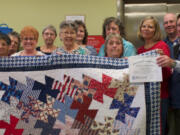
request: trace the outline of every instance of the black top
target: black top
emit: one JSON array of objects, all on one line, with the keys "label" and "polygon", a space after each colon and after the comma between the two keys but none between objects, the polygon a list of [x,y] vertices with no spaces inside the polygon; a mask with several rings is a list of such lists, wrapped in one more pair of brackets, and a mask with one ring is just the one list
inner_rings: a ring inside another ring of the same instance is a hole
[{"label": "black top", "polygon": [[43,53],[47,55],[51,55],[52,54],[48,52],[44,52],[40,50],[40,47],[35,48],[37,49],[35,50],[40,51]]}]

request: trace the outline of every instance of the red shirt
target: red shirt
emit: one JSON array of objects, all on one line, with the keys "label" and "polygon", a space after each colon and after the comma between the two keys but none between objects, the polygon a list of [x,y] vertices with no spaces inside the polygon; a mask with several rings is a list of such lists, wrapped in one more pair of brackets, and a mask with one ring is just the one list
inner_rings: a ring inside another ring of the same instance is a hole
[{"label": "red shirt", "polygon": [[[169,94],[169,80],[171,76],[171,68],[165,67],[166,68],[162,68],[163,81],[161,83],[161,98],[168,98]],[[140,47],[138,50],[138,54],[139,54],[149,51],[157,49],[161,49],[164,53],[166,55],[170,57],[170,51],[168,46],[165,42],[161,40],[162,41],[159,41],[154,45],[150,48],[149,49],[145,49],[144,46]]]}]

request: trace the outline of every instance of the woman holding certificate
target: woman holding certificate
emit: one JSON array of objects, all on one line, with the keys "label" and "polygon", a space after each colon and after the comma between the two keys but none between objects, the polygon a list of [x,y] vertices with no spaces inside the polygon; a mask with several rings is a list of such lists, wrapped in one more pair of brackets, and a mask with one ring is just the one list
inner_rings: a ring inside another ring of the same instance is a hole
[{"label": "woman holding certificate", "polygon": [[[164,55],[170,56],[170,51],[167,44],[163,41],[161,39],[161,34],[160,27],[158,22],[154,17],[150,16],[145,18],[141,21],[141,22],[137,33],[139,38],[143,41],[144,41],[144,45],[138,49],[138,54],[157,49],[160,49]],[[171,74],[171,69],[166,67],[164,68],[162,68],[163,76],[163,82],[161,82],[161,120],[161,129],[162,135],[165,135],[166,131],[167,112],[168,110],[168,99],[169,95],[168,94],[168,84]]]}]

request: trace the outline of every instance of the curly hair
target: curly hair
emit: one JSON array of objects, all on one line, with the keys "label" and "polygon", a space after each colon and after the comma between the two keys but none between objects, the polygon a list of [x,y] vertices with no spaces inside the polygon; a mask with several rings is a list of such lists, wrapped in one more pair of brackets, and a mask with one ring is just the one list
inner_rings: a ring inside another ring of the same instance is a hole
[{"label": "curly hair", "polygon": [[105,40],[107,35],[106,34],[106,27],[110,25],[110,23],[114,22],[118,27],[120,32],[121,37],[125,38],[125,32],[124,27],[121,21],[120,20],[120,19],[113,17],[109,17],[105,19],[103,25],[103,30],[102,34]]},{"label": "curly hair", "polygon": [[21,30],[20,35],[21,39],[22,39],[26,36],[32,34],[33,35],[35,40],[38,41],[39,35],[39,33],[37,29],[36,29],[32,26],[26,26]]},{"label": "curly hair", "polygon": [[77,34],[77,29],[78,31],[77,26],[74,22],[75,21],[65,21],[61,22],[61,23],[59,27],[61,32],[61,30],[68,27],[68,28],[72,28]]}]

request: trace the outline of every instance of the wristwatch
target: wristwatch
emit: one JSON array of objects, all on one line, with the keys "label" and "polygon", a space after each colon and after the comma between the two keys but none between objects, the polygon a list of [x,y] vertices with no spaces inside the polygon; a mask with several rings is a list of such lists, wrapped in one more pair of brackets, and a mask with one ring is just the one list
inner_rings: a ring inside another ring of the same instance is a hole
[{"label": "wristwatch", "polygon": [[173,68],[175,68],[177,64],[176,60],[174,60],[171,66]]}]

